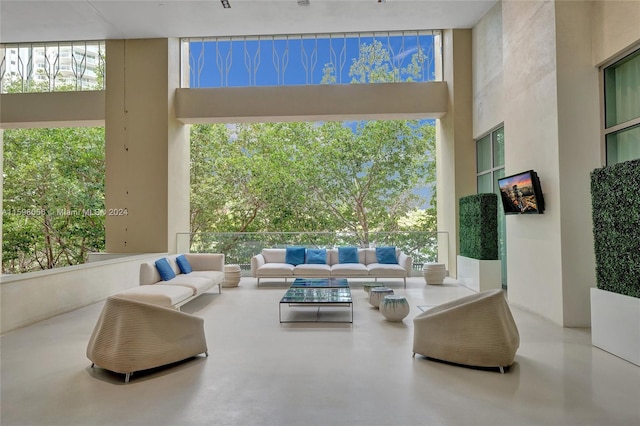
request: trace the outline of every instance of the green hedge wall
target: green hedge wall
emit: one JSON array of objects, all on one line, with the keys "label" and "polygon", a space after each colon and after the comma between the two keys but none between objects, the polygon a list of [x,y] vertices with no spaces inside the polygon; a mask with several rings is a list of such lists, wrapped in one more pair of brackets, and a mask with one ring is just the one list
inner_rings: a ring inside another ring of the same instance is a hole
[{"label": "green hedge wall", "polygon": [[634,297],[640,297],[640,160],[634,160],[594,170],[591,174],[591,189],[594,244],[596,264],[597,288]]},{"label": "green hedge wall", "polygon": [[460,255],[470,258],[482,260],[498,260],[498,237],[497,214],[497,195],[492,193],[483,193],[460,198],[459,203],[460,239]]}]

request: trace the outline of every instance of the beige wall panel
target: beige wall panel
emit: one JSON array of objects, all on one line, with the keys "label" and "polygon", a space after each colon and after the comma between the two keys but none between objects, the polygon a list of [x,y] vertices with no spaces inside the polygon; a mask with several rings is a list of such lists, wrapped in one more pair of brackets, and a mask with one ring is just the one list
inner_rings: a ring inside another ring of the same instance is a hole
[{"label": "beige wall panel", "polygon": [[395,83],[364,85],[334,85],[224,88],[204,89],[178,89],[176,97],[176,115],[183,123],[218,123],[241,122],[340,120],[363,119],[387,119],[440,118],[446,111],[448,98],[446,82],[430,82],[426,83]]},{"label": "beige wall panel", "polygon": [[595,1],[593,5],[593,28],[592,39],[593,45],[592,64],[598,65],[619,54],[632,45],[637,45],[640,41],[640,1],[634,0],[625,0],[621,1],[611,0],[606,1]]},{"label": "beige wall panel", "polygon": [[[169,209],[170,201],[169,180],[170,162],[188,162],[188,157],[169,158],[169,140],[179,131],[169,132],[171,106],[168,91],[173,92],[168,83],[169,55],[168,39],[156,40],[107,41],[107,52],[109,56],[107,75],[107,162],[106,205],[107,251],[116,253],[129,252],[156,252],[170,250],[170,245],[175,243],[175,234],[169,236]],[[125,208],[127,215],[108,214],[112,211],[116,213]],[[182,209],[188,221],[188,202]],[[177,219],[174,214],[170,220]]]},{"label": "beige wall panel", "polygon": [[599,92],[598,71],[592,62],[591,34],[592,3],[584,1],[556,2],[556,15],[559,151],[560,162],[559,177],[559,193],[561,217],[563,309],[563,325],[573,327],[590,327],[590,288],[596,286],[595,261],[593,241],[590,187],[590,174],[593,169],[603,166],[600,154]]},{"label": "beige wall panel", "polygon": [[555,54],[555,14],[553,2],[508,1],[503,3],[504,73],[505,95],[505,171],[507,175],[531,169],[536,170],[540,177],[547,207],[544,216],[507,216],[508,277],[509,295],[510,301],[550,319],[559,324],[563,324],[562,297],[562,269],[560,225],[558,132],[557,88]]},{"label": "beige wall panel", "polygon": [[[176,119],[175,104],[176,89],[180,86],[180,61],[171,59],[168,64],[167,86],[165,95],[168,100],[168,201],[167,212],[168,251],[172,253],[176,252],[177,248],[176,234],[190,232],[190,161],[189,126],[182,123]],[[168,58],[180,58],[180,43],[178,39],[168,39]]]},{"label": "beige wall panel", "polygon": [[497,2],[495,6],[490,10],[472,30],[473,44],[472,54],[473,60],[473,134],[474,140],[482,136],[503,122],[504,118],[503,105],[504,105],[503,92],[504,83],[503,78],[502,2]]},{"label": "beige wall panel", "polygon": [[438,230],[449,232],[448,253],[447,258],[441,250],[439,254],[440,259],[449,258],[449,275],[458,276],[455,260],[458,253],[459,241],[458,206],[459,198],[476,192],[475,142],[472,137],[472,55],[471,30],[448,30],[443,32],[443,48],[444,78],[448,85],[449,93],[448,113],[436,123],[436,153],[438,161],[436,167],[437,180]]},{"label": "beige wall panel", "polygon": [[75,92],[0,94],[0,128],[8,129],[17,128],[83,127],[96,126],[103,126],[105,115],[105,91],[81,91]]}]

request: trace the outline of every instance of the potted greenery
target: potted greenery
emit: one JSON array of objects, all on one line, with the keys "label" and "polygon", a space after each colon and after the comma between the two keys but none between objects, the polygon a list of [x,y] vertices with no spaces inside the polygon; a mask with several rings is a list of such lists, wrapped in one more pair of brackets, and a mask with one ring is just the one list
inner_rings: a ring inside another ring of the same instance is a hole
[{"label": "potted greenery", "polygon": [[463,197],[459,199],[460,249],[460,254],[457,258],[458,276],[458,281],[464,285],[476,291],[483,291],[497,288],[501,288],[501,264],[498,258],[497,195],[492,193],[484,193]]},{"label": "potted greenery", "polygon": [[633,160],[594,170],[591,174],[592,211],[597,288],[591,288],[591,310],[592,344],[640,366],[640,160]]}]

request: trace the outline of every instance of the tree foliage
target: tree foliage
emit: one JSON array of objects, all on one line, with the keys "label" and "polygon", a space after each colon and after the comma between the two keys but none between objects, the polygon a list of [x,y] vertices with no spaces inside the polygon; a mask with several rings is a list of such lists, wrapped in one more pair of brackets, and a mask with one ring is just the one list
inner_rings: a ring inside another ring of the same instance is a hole
[{"label": "tree foliage", "polygon": [[[431,124],[414,120],[389,120],[381,121],[306,123],[272,123],[225,125],[194,125],[191,130],[192,158],[192,231],[227,232],[269,231],[274,232],[347,232],[357,236],[361,245],[369,246],[371,232],[391,232],[419,228],[426,231],[435,231],[435,203],[428,209],[422,209],[425,200],[414,192],[416,188],[429,187],[433,193],[435,180],[435,131]],[[415,54],[406,68],[392,67],[389,54],[378,41],[368,45],[363,45],[350,70],[353,83],[405,81],[419,78],[421,57]],[[323,83],[335,83],[334,67],[328,63],[324,69]]]},{"label": "tree foliage", "polygon": [[[435,133],[432,124],[413,120],[307,123],[274,123],[219,125],[195,125],[191,127],[191,233],[302,232],[347,233],[356,237],[360,245],[384,244],[383,233],[412,230],[435,231],[435,203],[424,209],[425,200],[414,192],[416,188],[429,187],[434,195],[435,171]],[[104,250],[104,128],[69,128],[52,129],[9,130],[4,133],[3,273],[12,273],[84,263],[88,252]],[[416,53],[405,68],[392,65],[392,59],[380,42],[363,45],[350,70],[353,83],[408,81],[419,78],[424,58]],[[409,253],[429,245],[420,237],[408,233],[395,235],[393,242]],[[323,83],[335,83],[334,67],[328,63],[324,69]],[[36,90],[37,81],[28,90]]]},{"label": "tree foliage", "polygon": [[3,273],[14,273],[84,263],[88,252],[104,250],[104,128],[66,128],[62,129],[25,129],[4,131],[3,242]]}]

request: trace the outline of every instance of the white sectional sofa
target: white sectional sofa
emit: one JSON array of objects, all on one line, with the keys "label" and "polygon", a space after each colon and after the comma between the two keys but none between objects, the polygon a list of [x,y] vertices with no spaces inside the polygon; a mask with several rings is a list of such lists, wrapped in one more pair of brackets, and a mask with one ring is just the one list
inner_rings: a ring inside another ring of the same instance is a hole
[{"label": "white sectional sofa", "polygon": [[251,259],[251,269],[252,277],[256,278],[259,287],[261,278],[282,278],[286,281],[290,278],[373,278],[376,282],[378,278],[402,278],[406,288],[406,277],[410,275],[412,268],[412,258],[403,253],[399,249],[395,249],[395,263],[379,263],[375,248],[357,248],[357,263],[340,263],[339,248],[326,249],[326,259],[324,263],[307,263],[308,258],[302,263],[294,264],[286,262],[287,251],[283,248],[269,248],[263,250]]},{"label": "white sectional sofa", "polygon": [[225,258],[224,254],[212,253],[188,253],[183,255],[192,271],[188,273],[183,273],[178,264],[177,259],[180,255],[169,255],[164,257],[175,276],[168,280],[163,280],[155,262],[145,262],[140,265],[140,285],[120,292],[117,296],[126,299],[179,309],[184,304],[192,300],[217,285],[219,293],[224,280],[224,268]]}]

